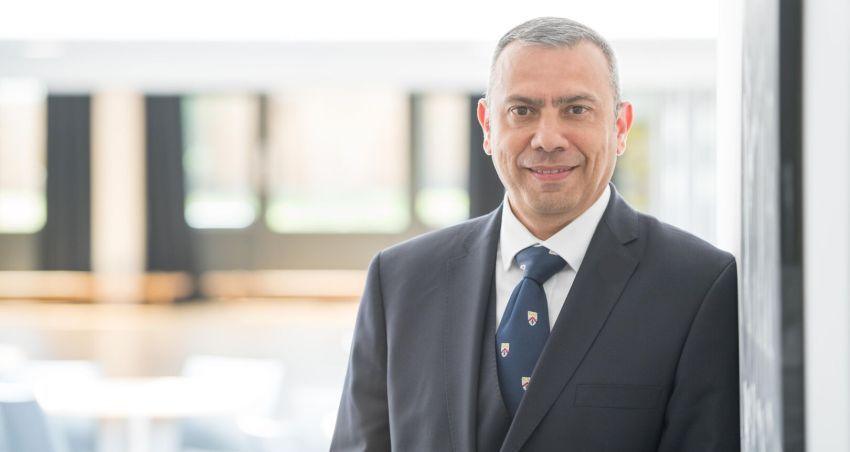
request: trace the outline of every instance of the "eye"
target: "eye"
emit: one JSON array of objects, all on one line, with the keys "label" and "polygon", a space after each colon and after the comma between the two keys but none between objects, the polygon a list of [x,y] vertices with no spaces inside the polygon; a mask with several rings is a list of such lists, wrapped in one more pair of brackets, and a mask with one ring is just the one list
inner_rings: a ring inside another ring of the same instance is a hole
[{"label": "eye", "polygon": [[511,113],[522,117],[530,115],[532,112],[531,108],[527,106],[515,106],[510,109]]},{"label": "eye", "polygon": [[571,114],[576,115],[581,115],[587,113],[590,109],[587,107],[580,105],[575,105],[568,107],[567,111]]}]

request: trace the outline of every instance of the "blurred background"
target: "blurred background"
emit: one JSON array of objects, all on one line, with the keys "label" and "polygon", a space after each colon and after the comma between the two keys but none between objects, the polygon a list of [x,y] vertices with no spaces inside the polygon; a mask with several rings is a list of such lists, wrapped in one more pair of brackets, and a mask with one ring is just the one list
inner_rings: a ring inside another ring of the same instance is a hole
[{"label": "blurred background", "polygon": [[[296,5],[247,0],[238,3],[187,1],[108,2],[92,0],[68,3],[35,1],[4,6],[0,21],[0,399],[7,401],[6,450],[88,452],[143,451],[319,451],[329,448],[358,302],[369,259],[380,249],[415,235],[487,213],[499,205],[504,192],[483,149],[474,109],[485,88],[492,49],[502,33],[525,20],[542,15],[567,16],[593,27],[612,42],[619,59],[624,98],[635,104],[636,120],[613,180],[619,191],[635,207],[741,256],[741,91],[743,8],[730,1],[533,1],[501,6],[481,1],[413,3],[315,1]],[[28,438],[15,436],[15,419],[42,433]]]}]

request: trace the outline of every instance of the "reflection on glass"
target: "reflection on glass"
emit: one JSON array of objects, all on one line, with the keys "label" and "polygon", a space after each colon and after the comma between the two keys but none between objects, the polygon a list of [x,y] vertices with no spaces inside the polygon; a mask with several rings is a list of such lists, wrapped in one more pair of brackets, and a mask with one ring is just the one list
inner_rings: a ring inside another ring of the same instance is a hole
[{"label": "reflection on glass", "polygon": [[641,111],[635,118],[628,135],[626,152],[618,159],[615,170],[614,181],[618,190],[628,201],[633,207],[647,213],[650,209],[651,183],[652,170],[650,163],[651,148],[650,144],[651,126],[651,118],[644,116],[645,112]]},{"label": "reflection on glass", "polygon": [[338,90],[320,89],[301,89],[271,96],[269,104],[268,142],[269,146],[268,189],[270,200],[266,215],[266,222],[272,231],[289,233],[388,233],[404,231],[409,224],[409,106],[408,97],[404,92],[379,89]]},{"label": "reflection on glass", "polygon": [[256,96],[244,95],[204,95],[184,98],[182,107],[183,111],[185,153],[184,162],[187,180],[187,192],[185,215],[187,223],[194,228],[245,228],[254,222],[258,208],[258,199],[253,178],[259,146],[259,100]]},{"label": "reflection on glass", "polygon": [[716,167],[716,156],[714,128],[715,100],[713,91],[671,91],[628,93],[625,97],[635,105],[635,122],[629,137],[627,151],[619,160],[614,180],[624,197],[637,208],[653,215],[664,221],[693,233],[708,241],[716,240],[715,219],[716,208],[715,191],[715,172],[723,170]]},{"label": "reflection on glass", "polygon": [[418,218],[427,226],[437,228],[453,224],[468,218],[469,212],[468,173],[469,169],[469,135],[470,131],[469,102],[467,95],[437,94],[429,94],[421,97],[418,104],[420,122],[419,147],[416,169],[418,175],[419,185],[415,201],[415,208]]},{"label": "reflection on glass", "polygon": [[42,87],[35,81],[16,79],[2,79],[0,83],[0,233],[34,233],[42,228],[46,220],[45,177],[45,156],[46,108],[45,93]]}]

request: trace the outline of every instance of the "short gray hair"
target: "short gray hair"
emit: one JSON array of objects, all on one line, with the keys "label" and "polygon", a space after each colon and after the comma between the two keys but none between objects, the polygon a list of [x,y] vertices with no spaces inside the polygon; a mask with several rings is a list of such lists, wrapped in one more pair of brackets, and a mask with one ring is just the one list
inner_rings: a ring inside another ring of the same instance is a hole
[{"label": "short gray hair", "polygon": [[590,28],[578,22],[566,18],[548,17],[540,17],[525,22],[508,31],[499,41],[494,52],[491,63],[486,99],[493,84],[493,78],[497,61],[503,50],[510,44],[514,42],[520,42],[555,47],[572,47],[584,41],[590,42],[599,48],[607,60],[611,87],[614,95],[614,103],[615,113],[620,102],[621,96],[616,58],[613,49],[606,39]]}]

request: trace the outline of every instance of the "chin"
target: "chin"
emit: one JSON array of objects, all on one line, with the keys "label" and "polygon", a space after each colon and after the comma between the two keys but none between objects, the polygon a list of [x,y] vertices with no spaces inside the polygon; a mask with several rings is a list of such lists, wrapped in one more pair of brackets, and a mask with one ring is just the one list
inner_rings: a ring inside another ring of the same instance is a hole
[{"label": "chin", "polygon": [[534,202],[530,203],[534,210],[541,214],[549,215],[558,214],[565,214],[575,209],[576,203],[571,199],[562,194],[554,196],[549,195],[536,199]]}]

